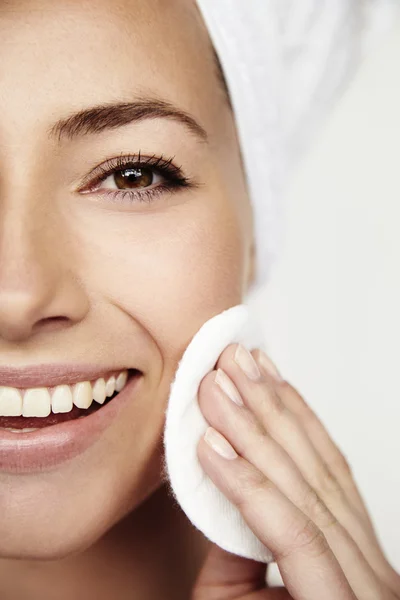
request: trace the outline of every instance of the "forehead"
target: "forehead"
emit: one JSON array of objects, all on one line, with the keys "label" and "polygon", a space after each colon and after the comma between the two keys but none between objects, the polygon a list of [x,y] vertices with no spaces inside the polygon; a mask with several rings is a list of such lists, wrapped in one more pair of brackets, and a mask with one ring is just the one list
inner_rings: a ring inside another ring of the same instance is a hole
[{"label": "forehead", "polygon": [[[73,29],[77,34],[75,39],[78,40],[82,31],[90,36],[90,32],[100,34],[104,38],[122,40],[132,36],[137,37],[143,31],[143,41],[147,41],[147,34],[152,30],[156,36],[172,33],[171,42],[174,44],[178,37],[182,41],[186,35],[177,35],[188,33],[187,40],[204,26],[195,0],[109,0],[74,0],[6,0],[2,0],[0,14],[2,33],[10,33],[9,40],[19,30],[23,30],[30,37],[34,37],[40,28],[46,35],[46,40],[41,38],[40,42],[49,41],[63,32],[72,40]],[[152,36],[152,41],[156,43],[157,37]],[[69,28],[73,23],[74,29]]]},{"label": "forehead", "polygon": [[216,92],[218,85],[211,43],[198,11],[194,0],[102,0],[94,2],[90,0],[7,0],[2,2],[0,13],[0,61],[2,65],[0,76],[0,114],[35,114],[39,121],[41,112],[55,115],[104,101],[131,100],[133,96],[144,95],[150,92],[172,102],[197,115],[204,121],[214,120],[215,102],[210,102],[210,97],[219,98]]}]

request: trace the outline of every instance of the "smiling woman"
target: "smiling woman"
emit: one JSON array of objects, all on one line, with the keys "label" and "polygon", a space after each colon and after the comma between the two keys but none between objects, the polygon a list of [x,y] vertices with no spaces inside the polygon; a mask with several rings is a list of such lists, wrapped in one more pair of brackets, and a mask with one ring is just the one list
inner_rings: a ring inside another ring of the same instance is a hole
[{"label": "smiling woman", "polygon": [[[162,435],[171,383],[183,353],[197,331],[211,317],[242,302],[256,277],[254,221],[249,188],[255,173],[259,185],[265,184],[267,167],[275,163],[271,152],[266,163],[261,143],[252,176],[244,166],[237,127],[227,86],[207,29],[194,0],[102,0],[98,1],[4,0],[0,7],[0,594],[2,599],[52,600],[56,588],[58,600],[87,599],[188,600],[211,545],[177,507],[164,481]],[[231,348],[220,363],[236,382],[249,408],[259,397],[268,408],[266,385],[253,358],[239,348],[233,356],[254,382],[254,388],[235,367]],[[237,417],[237,432],[244,430],[243,401],[219,368],[219,384],[235,398],[235,408],[214,388],[201,402],[211,424],[218,425],[218,414],[225,413],[223,433],[229,438],[228,423]],[[259,566],[244,562],[239,570],[229,556],[229,572],[222,585],[203,573],[198,598],[212,600],[221,589],[231,599],[230,584],[240,572],[240,598],[250,584],[260,590]],[[199,448],[203,466],[214,465],[210,477],[221,484],[220,467],[240,482],[244,459],[227,467],[215,461],[204,444]],[[220,434],[208,431],[207,441],[232,461],[239,455]],[[293,522],[293,511],[288,498],[264,494],[267,502],[277,501],[284,523]],[[303,454],[288,440],[284,440],[294,455],[315,458],[305,437],[295,427]],[[250,521],[254,532],[284,554],[263,529],[266,519]],[[300,413],[304,404],[283,383],[287,401]],[[334,562],[328,589],[335,573],[341,586],[346,580]],[[305,482],[296,488],[288,478],[287,490],[309,492]],[[295,477],[295,468],[281,452],[280,460]],[[270,240],[261,223],[257,220],[259,238]],[[236,438],[236,448],[257,448]],[[277,115],[263,108],[263,114],[274,121]],[[364,516],[359,498],[354,492],[356,506]]]},{"label": "smiling woman", "polygon": [[210,40],[195,4],[185,0],[141,2],[123,1],[80,2],[2,2],[0,13],[1,76],[0,159],[1,168],[0,339],[1,348],[0,393],[0,597],[52,598],[55,584],[60,598],[187,598],[209,545],[175,506],[162,483],[162,431],[170,384],[182,353],[201,324],[215,313],[239,303],[252,278],[252,218],[233,117]]}]

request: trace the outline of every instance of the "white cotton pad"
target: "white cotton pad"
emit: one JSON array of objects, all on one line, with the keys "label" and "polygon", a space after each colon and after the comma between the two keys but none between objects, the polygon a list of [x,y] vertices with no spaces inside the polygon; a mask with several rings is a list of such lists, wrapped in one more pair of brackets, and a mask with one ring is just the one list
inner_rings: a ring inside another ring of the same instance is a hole
[{"label": "white cotton pad", "polygon": [[265,350],[262,330],[248,305],[241,304],[228,309],[208,320],[193,337],[181,359],[171,386],[164,433],[165,468],[175,498],[189,519],[208,539],[229,552],[265,563],[273,561],[273,555],[259,540],[245,522],[239,511],[224,495],[204,472],[197,457],[197,445],[209,425],[199,409],[197,396],[200,383],[205,375],[213,370],[222,351],[231,343],[241,343],[251,350],[258,348]]}]

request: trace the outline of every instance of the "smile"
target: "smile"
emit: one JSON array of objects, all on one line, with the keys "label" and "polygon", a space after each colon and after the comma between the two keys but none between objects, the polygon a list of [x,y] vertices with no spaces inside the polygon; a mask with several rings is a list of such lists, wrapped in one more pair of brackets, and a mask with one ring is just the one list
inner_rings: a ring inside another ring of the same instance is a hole
[{"label": "smile", "polygon": [[143,379],[143,373],[135,369],[126,369],[107,373],[92,380],[76,381],[72,384],[67,384],[65,378],[62,384],[48,387],[40,386],[29,388],[21,388],[4,386],[0,387],[0,471],[11,473],[28,473],[53,469],[61,463],[82,453],[97,441],[111,424],[122,409],[135,399],[138,387]]},{"label": "smile", "polygon": [[115,392],[120,392],[126,384],[129,372],[125,370],[119,373],[99,378],[94,381],[82,381],[69,386],[65,384],[51,387],[39,387],[24,389],[0,386],[0,427],[4,426],[2,417],[47,417],[51,414],[69,413],[73,410],[74,406],[80,409],[88,409],[94,401],[100,405],[104,404],[106,398],[112,397]]}]

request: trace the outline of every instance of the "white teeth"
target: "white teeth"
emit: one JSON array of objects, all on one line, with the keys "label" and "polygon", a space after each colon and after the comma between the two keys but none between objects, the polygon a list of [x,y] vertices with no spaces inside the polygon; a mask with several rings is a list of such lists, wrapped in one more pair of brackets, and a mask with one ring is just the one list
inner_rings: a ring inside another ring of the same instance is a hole
[{"label": "white teeth", "polygon": [[71,390],[70,386],[66,385],[60,385],[55,388],[53,392],[51,400],[52,408],[52,413],[63,413],[70,412],[73,407],[73,399]]},{"label": "white teeth", "polygon": [[116,380],[116,383],[115,388],[118,392],[122,390],[125,385],[127,381],[128,376],[128,372],[126,371],[122,371],[118,376]]},{"label": "white teeth", "polygon": [[18,416],[22,415],[22,396],[20,392],[16,388],[8,387],[0,387],[0,415],[5,416]]},{"label": "white teeth", "polygon": [[26,417],[45,417],[49,415],[51,411],[51,398],[47,388],[33,388],[26,391],[23,400],[22,415]]},{"label": "white teeth", "polygon": [[106,386],[104,378],[101,378],[97,379],[93,387],[92,393],[93,397],[93,398],[97,403],[102,404],[105,402],[106,396]]},{"label": "white teeth", "polygon": [[[74,405],[82,409],[88,409],[94,400],[100,404],[104,403],[107,397],[111,397],[115,391],[119,392],[125,387],[128,377],[128,370],[119,373],[117,377],[113,375],[106,380],[102,377],[97,379],[92,386],[90,381],[79,382],[73,385],[59,385],[54,388],[51,395],[47,388],[34,388],[23,390],[11,387],[0,386],[0,416],[46,417],[51,413],[66,413],[71,411]],[[23,431],[22,429],[6,428],[12,431]]]},{"label": "white teeth", "polygon": [[73,401],[74,405],[80,408],[84,409],[89,408],[92,403],[93,399],[92,394],[92,387],[89,381],[84,382],[79,382],[73,386]]},{"label": "white teeth", "polygon": [[113,395],[115,391],[115,385],[116,381],[115,376],[111,376],[108,380],[106,384],[106,393],[107,397],[109,397]]}]

